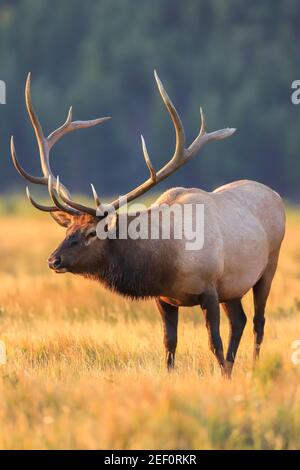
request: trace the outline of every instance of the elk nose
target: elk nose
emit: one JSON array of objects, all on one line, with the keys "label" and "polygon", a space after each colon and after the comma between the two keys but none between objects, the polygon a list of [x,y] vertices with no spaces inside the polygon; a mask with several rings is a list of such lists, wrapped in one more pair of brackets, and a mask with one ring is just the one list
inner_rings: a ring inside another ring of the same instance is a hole
[{"label": "elk nose", "polygon": [[58,269],[61,265],[62,261],[60,256],[56,256],[54,257],[50,257],[48,261],[48,264],[50,269]]}]

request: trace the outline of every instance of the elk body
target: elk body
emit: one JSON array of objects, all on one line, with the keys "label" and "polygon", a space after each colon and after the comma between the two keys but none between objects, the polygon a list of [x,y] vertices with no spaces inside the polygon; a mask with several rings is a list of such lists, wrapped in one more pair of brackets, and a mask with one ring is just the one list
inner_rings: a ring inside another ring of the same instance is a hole
[{"label": "elk body", "polygon": [[[96,208],[85,206],[74,201],[69,192],[52,173],[49,161],[49,154],[54,143],[66,133],[77,129],[102,123],[109,118],[73,122],[71,109],[65,123],[46,139],[31,103],[29,75],[26,86],[26,103],[38,142],[43,176],[37,177],[28,174],[18,163],[12,138],[11,148],[14,165],[21,175],[34,183],[47,185],[54,206],[43,206],[32,199],[28,189],[27,194],[33,205],[39,209],[50,212],[54,219],[67,230],[66,237],[49,258],[49,267],[59,273],[69,272],[97,280],[115,292],[134,298],[154,297],[163,321],[167,368],[173,368],[177,341],[178,310],[180,306],[200,305],[204,313],[211,350],[215,354],[223,375],[230,376],[237,351],[246,321],[241,299],[252,288],[254,299],[254,359],[258,358],[264,332],[265,308],[277,264],[281,244],[285,229],[285,217],[283,204],[279,195],[265,185],[252,181],[242,180],[221,187],[212,192],[206,192],[196,188],[174,188],[165,192],[143,215],[151,226],[155,212],[160,211],[162,206],[171,208],[175,203],[178,207],[204,205],[204,245],[196,250],[187,250],[184,236],[179,239],[174,238],[175,222],[172,218],[169,239],[133,239],[129,236],[99,239],[97,229],[99,222],[106,224],[106,231],[119,234],[120,214],[111,217],[100,211],[101,203],[93,186]],[[229,137],[236,129],[227,129],[206,133],[204,116],[201,109],[201,128],[199,134],[191,145],[186,149],[183,126],[176,110],[157,75],[155,75],[160,93],[174,124],[176,135],[176,145],[173,157],[163,168],[155,172],[142,136],[142,144],[145,160],[150,172],[149,179],[122,198],[112,202],[111,206],[117,211],[125,202],[132,201],[166,178],[198,153],[205,143]],[[222,304],[229,321],[230,329],[229,345],[225,355],[220,334],[220,304]],[[129,213],[127,217],[130,223],[136,216]]]}]

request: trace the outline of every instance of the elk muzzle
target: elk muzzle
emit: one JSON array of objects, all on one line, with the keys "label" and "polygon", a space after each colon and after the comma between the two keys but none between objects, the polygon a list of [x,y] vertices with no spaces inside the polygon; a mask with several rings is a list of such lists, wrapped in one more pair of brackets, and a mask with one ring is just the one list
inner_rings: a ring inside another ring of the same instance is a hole
[{"label": "elk muzzle", "polygon": [[62,257],[56,254],[54,254],[50,256],[48,260],[48,264],[49,268],[53,270],[58,273],[62,273],[67,271],[67,270],[63,265]]}]

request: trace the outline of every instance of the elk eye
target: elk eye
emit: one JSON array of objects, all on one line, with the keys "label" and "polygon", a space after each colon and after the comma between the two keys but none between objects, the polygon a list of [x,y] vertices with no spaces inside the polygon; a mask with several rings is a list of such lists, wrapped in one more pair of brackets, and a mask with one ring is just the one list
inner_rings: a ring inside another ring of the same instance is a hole
[{"label": "elk eye", "polygon": [[88,233],[87,236],[88,239],[94,238],[96,235],[96,231],[92,231]]}]

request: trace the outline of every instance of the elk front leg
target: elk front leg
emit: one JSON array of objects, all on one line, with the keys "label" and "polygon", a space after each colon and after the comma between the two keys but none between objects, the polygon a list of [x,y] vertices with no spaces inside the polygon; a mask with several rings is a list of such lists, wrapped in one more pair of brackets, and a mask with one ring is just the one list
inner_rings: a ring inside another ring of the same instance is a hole
[{"label": "elk front leg", "polygon": [[178,312],[178,307],[170,305],[158,298],[157,297],[156,302],[163,321],[164,338],[164,342],[166,353],[166,364],[169,371],[174,368],[175,358],[175,354],[177,343]]},{"label": "elk front leg", "polygon": [[216,293],[209,293],[201,296],[200,304],[204,314],[207,329],[209,338],[209,342],[210,348],[213,353],[217,359],[223,375],[228,376],[229,374],[227,373],[225,361],[222,340],[220,334],[220,310],[218,297]]}]

